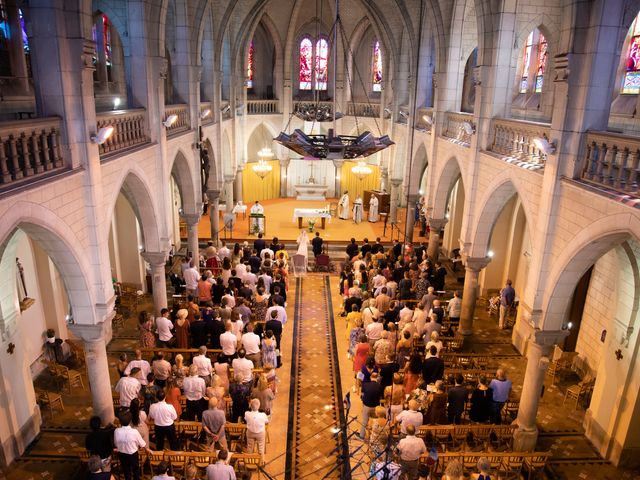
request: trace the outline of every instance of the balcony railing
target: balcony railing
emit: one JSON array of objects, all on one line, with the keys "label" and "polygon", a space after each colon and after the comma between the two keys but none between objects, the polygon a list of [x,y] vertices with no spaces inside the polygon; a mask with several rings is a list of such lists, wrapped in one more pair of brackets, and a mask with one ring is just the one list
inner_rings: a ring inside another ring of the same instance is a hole
[{"label": "balcony railing", "polygon": [[380,105],[363,102],[348,102],[347,115],[353,116],[364,117],[380,117]]},{"label": "balcony railing", "polygon": [[249,100],[247,103],[247,114],[251,115],[264,114],[277,114],[279,109],[279,100]]},{"label": "balcony railing", "polygon": [[[212,123],[214,120],[213,110],[212,103],[210,102],[201,102],[199,111],[200,113],[201,122],[203,125],[206,124]],[[202,118],[204,114],[208,109],[208,115],[204,118]]]},{"label": "balcony railing", "polygon": [[293,101],[293,113],[308,111],[309,107],[318,107],[329,108],[329,112],[333,113],[333,102],[327,101],[320,101],[316,102],[308,101]]},{"label": "balcony railing", "polygon": [[638,184],[640,151],[640,138],[605,132],[587,132],[586,145],[583,168],[581,174],[581,179],[622,193],[638,196],[639,192]]},{"label": "balcony railing", "polygon": [[97,115],[97,131],[104,127],[110,126],[114,127],[114,132],[106,142],[99,146],[99,152],[101,157],[108,156],[149,142],[149,138],[146,130],[145,109],[133,109],[105,112]]},{"label": "balcony railing", "polygon": [[188,107],[186,104],[178,104],[174,105],[169,105],[165,106],[165,115],[163,120],[165,120],[171,115],[176,115],[177,119],[171,126],[167,128],[167,135],[169,136],[173,135],[189,130],[190,126]]},{"label": "balcony railing", "polygon": [[452,140],[466,147],[470,146],[472,135],[474,134],[476,126],[473,118],[473,114],[454,112],[446,112],[442,136]]},{"label": "balcony railing", "polygon": [[492,122],[491,130],[492,142],[489,150],[501,156],[505,157],[505,160],[526,164],[527,168],[542,167],[546,160],[546,155],[534,144],[534,139],[539,138],[549,138],[550,132],[550,124],[510,119],[495,118]]},{"label": "balcony railing", "polygon": [[57,117],[10,122],[0,124],[0,184],[3,186],[23,181],[27,179],[40,176],[56,170],[63,170],[65,166],[60,145],[61,120]]}]

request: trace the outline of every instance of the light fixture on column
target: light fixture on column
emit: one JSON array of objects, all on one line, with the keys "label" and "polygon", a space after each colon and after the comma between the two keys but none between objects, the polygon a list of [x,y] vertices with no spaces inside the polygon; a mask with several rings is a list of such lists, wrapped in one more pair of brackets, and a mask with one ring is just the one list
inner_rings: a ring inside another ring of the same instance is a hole
[{"label": "light fixture on column", "polygon": [[401,109],[398,113],[399,117],[401,117],[403,119],[407,119],[409,115],[408,113],[402,110]]},{"label": "light fixture on column", "polygon": [[113,103],[114,110],[117,110],[120,105],[121,101],[119,97],[115,97],[117,98],[114,98]]},{"label": "light fixture on column", "polygon": [[494,257],[494,252],[491,250],[490,249],[487,253],[487,257],[492,258]]},{"label": "light fixture on column", "polygon": [[162,122],[165,127],[165,128],[169,128],[177,121],[178,117],[176,114],[171,114]]},{"label": "light fixture on column", "polygon": [[467,121],[466,121],[464,122],[463,122],[460,128],[468,135],[471,135],[475,133],[475,128],[473,124]]},{"label": "light fixture on column", "polygon": [[210,109],[206,109],[202,111],[200,115],[201,120],[203,120],[210,116],[211,115],[211,111]]},{"label": "light fixture on column", "polygon": [[91,142],[100,145],[104,144],[111,136],[114,131],[114,126],[108,126],[100,128],[97,134],[92,134],[90,137]]},{"label": "light fixture on column", "polygon": [[230,110],[231,108],[229,104],[227,104],[221,109],[221,113],[223,114],[227,114]]},{"label": "light fixture on column", "polygon": [[557,146],[555,141],[549,143],[549,141],[545,134],[543,137],[537,137],[532,140],[536,148],[542,152],[545,155],[555,154],[557,150]]},{"label": "light fixture on column", "polygon": [[426,115],[425,113],[422,118],[426,124],[430,126],[433,125],[434,121],[434,118],[430,115]]}]

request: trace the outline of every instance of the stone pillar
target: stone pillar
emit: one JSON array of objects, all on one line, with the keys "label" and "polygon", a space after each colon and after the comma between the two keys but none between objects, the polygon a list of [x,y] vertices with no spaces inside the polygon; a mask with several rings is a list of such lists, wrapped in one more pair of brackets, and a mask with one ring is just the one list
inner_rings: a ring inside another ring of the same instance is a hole
[{"label": "stone pillar", "polygon": [[93,325],[74,324],[69,326],[73,333],[82,339],[84,344],[87,373],[92,399],[93,413],[99,416],[104,424],[114,421],[114,413],[111,384],[106,346],[111,339],[112,332],[111,327],[111,322],[115,312],[112,311],[101,324]]},{"label": "stone pillar", "polygon": [[183,218],[187,224],[188,234],[188,250],[192,253],[193,259],[196,265],[197,265],[199,253],[198,226],[200,219],[201,218],[199,214],[183,214]]},{"label": "stone pillar", "polygon": [[287,170],[290,162],[289,158],[279,159],[280,165],[280,198],[286,198],[288,189],[287,176]]},{"label": "stone pillar", "polygon": [[224,178],[225,182],[224,193],[225,198],[226,212],[229,213],[232,211],[234,204],[233,193],[233,189],[234,185],[233,184],[235,176],[233,175],[225,175]]},{"label": "stone pillar", "polygon": [[243,199],[243,177],[242,173],[245,167],[244,165],[238,165],[237,171],[233,187],[234,193],[235,202],[242,201]]},{"label": "stone pillar", "polygon": [[381,191],[385,191],[387,190],[387,186],[389,182],[388,172],[388,168],[386,167],[380,167],[381,175],[380,185],[380,189]]},{"label": "stone pillar", "polygon": [[341,183],[341,171],[344,160],[332,160],[336,171],[335,176],[335,186],[334,184],[335,192],[335,197],[340,198],[343,193]]},{"label": "stone pillar", "polygon": [[390,224],[397,224],[397,219],[398,207],[400,203],[399,192],[400,194],[400,188],[399,188],[402,183],[402,179],[391,179],[390,205]]},{"label": "stone pillar", "polygon": [[487,266],[490,261],[490,257],[474,258],[465,258],[465,278],[462,299],[460,325],[459,332],[463,335],[470,335],[472,331],[475,308],[478,290],[478,279],[480,271]]},{"label": "stone pillar", "polygon": [[521,396],[517,420],[518,428],[514,433],[514,441],[513,445],[514,451],[531,451],[535,449],[538,435],[536,420],[538,405],[545,377],[545,373],[549,365],[549,355],[554,345],[568,335],[569,331],[547,331],[535,330],[529,338],[527,352],[527,363]]},{"label": "stone pillar", "polygon": [[209,216],[210,222],[211,240],[215,246],[218,246],[219,240],[219,232],[220,228],[219,215],[219,205],[220,191],[216,190],[207,190],[207,196],[209,200]]},{"label": "stone pillar", "polygon": [[430,228],[428,244],[427,255],[434,262],[438,260],[440,247],[440,242],[441,238],[440,234],[442,230],[448,221],[447,219],[428,219],[428,224]]},{"label": "stone pillar", "polygon": [[415,216],[416,202],[418,198],[418,194],[409,194],[407,197],[407,212],[405,222],[405,242],[409,243],[413,243],[413,239],[415,220]]},{"label": "stone pillar", "polygon": [[153,293],[154,307],[156,315],[160,315],[160,309],[169,307],[168,306],[166,280],[166,272],[165,267],[167,254],[163,252],[143,252],[141,255],[150,266]]}]

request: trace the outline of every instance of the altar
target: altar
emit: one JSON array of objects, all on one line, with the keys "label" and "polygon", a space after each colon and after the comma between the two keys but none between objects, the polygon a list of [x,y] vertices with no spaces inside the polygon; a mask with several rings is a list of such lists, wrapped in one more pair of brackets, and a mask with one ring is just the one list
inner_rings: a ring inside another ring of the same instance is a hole
[{"label": "altar", "polygon": [[313,183],[306,183],[304,184],[299,184],[295,185],[296,197],[297,200],[326,200],[327,192],[329,188],[325,185],[321,185]]},{"label": "altar", "polygon": [[326,218],[331,219],[331,214],[327,208],[294,208],[294,214],[293,218],[294,222],[297,218],[298,224],[298,228],[302,228],[302,218],[321,218],[321,228],[325,230],[326,222]]}]

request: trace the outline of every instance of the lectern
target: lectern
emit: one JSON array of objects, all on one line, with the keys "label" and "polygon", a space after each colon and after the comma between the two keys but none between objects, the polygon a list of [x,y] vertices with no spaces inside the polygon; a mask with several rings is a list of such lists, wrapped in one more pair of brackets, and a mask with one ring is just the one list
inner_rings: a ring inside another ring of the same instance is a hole
[{"label": "lectern", "polygon": [[264,214],[256,213],[250,213],[248,220],[248,234],[256,236],[261,233],[266,236],[266,218]]}]

